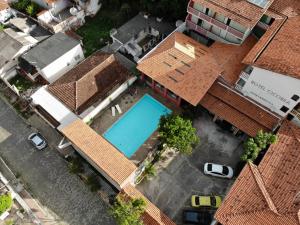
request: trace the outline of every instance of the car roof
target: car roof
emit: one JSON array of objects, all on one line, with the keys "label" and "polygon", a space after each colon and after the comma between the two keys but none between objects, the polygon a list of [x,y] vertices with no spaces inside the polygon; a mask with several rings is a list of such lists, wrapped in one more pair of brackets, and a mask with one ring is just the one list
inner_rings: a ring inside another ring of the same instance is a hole
[{"label": "car roof", "polygon": [[35,134],[32,139],[33,142],[38,145],[44,141],[40,135],[39,134]]},{"label": "car roof", "polygon": [[218,164],[213,164],[212,162],[212,171],[220,173],[223,173],[223,166]]}]

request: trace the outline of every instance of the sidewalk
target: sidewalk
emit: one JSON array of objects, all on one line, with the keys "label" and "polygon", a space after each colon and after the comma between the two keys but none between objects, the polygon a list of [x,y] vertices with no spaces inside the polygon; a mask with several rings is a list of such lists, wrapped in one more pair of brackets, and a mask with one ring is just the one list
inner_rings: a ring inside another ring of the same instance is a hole
[{"label": "sidewalk", "polygon": [[[51,225],[56,224],[54,218],[44,211],[31,195],[23,188],[23,186],[0,156],[0,178],[1,180],[15,197],[14,198],[22,207],[31,218],[33,223],[39,225]],[[22,190],[19,191],[19,190],[21,186]]]}]

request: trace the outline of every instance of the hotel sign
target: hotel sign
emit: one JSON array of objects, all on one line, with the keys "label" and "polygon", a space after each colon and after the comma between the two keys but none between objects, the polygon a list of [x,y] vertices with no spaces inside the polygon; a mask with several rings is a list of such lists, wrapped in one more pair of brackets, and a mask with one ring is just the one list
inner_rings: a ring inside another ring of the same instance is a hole
[{"label": "hotel sign", "polygon": [[263,91],[267,94],[268,94],[277,99],[289,105],[290,103],[289,99],[287,99],[279,94],[277,92],[270,89],[263,85],[258,82],[252,80],[251,82],[251,86],[252,85],[261,90],[262,91]]}]

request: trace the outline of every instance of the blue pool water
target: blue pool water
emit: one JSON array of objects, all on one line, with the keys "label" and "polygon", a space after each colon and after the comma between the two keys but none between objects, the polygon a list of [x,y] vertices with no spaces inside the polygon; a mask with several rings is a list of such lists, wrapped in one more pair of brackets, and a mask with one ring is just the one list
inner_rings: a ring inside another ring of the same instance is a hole
[{"label": "blue pool water", "polygon": [[158,127],[160,116],[171,113],[171,110],[170,110],[162,104],[150,96],[151,95],[146,94],[127,112],[104,133],[104,137],[117,148],[122,152],[129,158],[135,153],[138,149],[151,135]]}]

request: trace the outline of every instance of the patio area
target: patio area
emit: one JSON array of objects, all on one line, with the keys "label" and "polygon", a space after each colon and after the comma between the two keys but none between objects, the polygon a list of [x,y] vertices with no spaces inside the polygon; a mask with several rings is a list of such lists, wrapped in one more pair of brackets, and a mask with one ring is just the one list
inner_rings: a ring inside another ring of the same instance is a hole
[{"label": "patio area", "polygon": [[[132,85],[132,87],[121,95],[115,100],[102,112],[93,120],[90,126],[99,134],[102,135],[119,119],[134,105],[146,94],[150,95],[171,110],[176,113],[181,113],[181,109],[177,107],[172,103],[154,91],[150,88],[139,81],[138,81]],[[154,132],[147,140],[135,153],[130,159],[137,165],[139,165],[155,147],[158,143],[158,133]],[[113,118],[111,107],[118,104],[122,110],[122,114],[119,114],[117,110],[115,115]],[[132,94],[132,90],[134,90],[136,94]],[[143,124],[140,125],[143,126]]]}]

